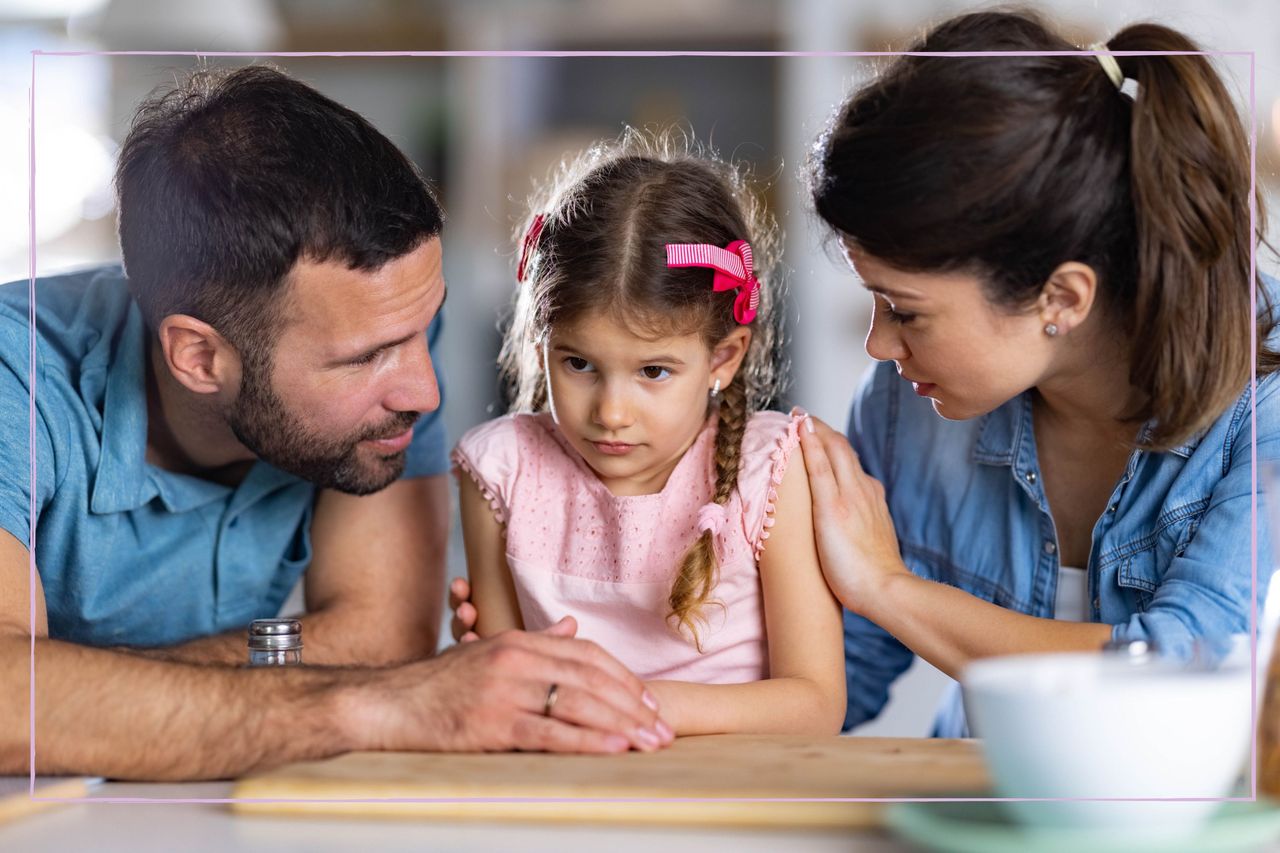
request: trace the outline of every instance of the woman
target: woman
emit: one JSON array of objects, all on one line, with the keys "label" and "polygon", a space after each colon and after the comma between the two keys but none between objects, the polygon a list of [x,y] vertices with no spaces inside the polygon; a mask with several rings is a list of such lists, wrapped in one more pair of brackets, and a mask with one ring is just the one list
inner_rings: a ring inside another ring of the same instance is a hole
[{"label": "woman", "polygon": [[[1110,641],[1143,640],[1182,658],[1249,630],[1251,603],[1251,461],[1249,154],[1246,133],[1224,86],[1204,56],[1058,56],[979,58],[904,56],[850,99],[817,144],[811,166],[812,200],[876,302],[866,350],[876,360],[854,403],[848,440],[821,424],[803,438],[824,573],[846,609],[847,727],[875,717],[914,652],[954,677],[975,657],[1018,652],[1098,649]],[[1030,14],[977,13],[951,19],[928,34],[912,52],[1075,51]],[[1257,457],[1280,456],[1280,424],[1270,310],[1258,316]],[[1194,43],[1168,28],[1146,24],[1126,28],[1098,51],[1196,51]],[[958,701],[940,716],[935,733],[955,737],[966,733]]]}]

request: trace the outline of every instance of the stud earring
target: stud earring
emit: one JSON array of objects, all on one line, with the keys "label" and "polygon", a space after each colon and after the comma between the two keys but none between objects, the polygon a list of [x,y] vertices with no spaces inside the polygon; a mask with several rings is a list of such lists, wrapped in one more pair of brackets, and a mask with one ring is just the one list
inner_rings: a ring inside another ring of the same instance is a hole
[{"label": "stud earring", "polygon": [[717,396],[721,388],[721,380],[717,377],[710,391],[710,396],[713,400]]},{"label": "stud earring", "polygon": [[1054,337],[1058,334],[1059,330],[1058,326],[1053,323],[1049,323],[1044,326],[1044,333],[1050,337]]}]

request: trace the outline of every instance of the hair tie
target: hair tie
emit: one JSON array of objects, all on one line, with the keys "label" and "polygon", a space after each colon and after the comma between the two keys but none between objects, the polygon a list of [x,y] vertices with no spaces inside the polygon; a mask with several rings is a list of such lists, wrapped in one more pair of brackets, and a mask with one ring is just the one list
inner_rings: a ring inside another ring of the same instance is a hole
[{"label": "hair tie", "polygon": [[1121,90],[1126,79],[1116,59],[1110,52],[1105,42],[1097,42],[1089,46],[1088,50],[1095,52],[1095,57],[1117,90]]},{"label": "hair tie", "polygon": [[699,509],[697,516],[697,529],[701,532],[710,532],[714,536],[719,536],[728,523],[728,515],[726,507],[720,504],[712,502],[704,505]]},{"label": "hair tie", "polygon": [[517,280],[523,283],[527,262],[532,251],[536,246],[537,242],[544,224],[544,214],[537,214],[534,218],[524,236],[522,241],[520,258],[517,270]]},{"label": "hair tie", "polygon": [[714,270],[713,291],[718,292],[733,289],[739,290],[732,309],[738,324],[750,324],[756,316],[760,301],[759,284],[752,271],[752,252],[749,244],[743,240],[735,240],[723,248],[708,244],[666,244],[667,266],[671,268],[704,267]]}]

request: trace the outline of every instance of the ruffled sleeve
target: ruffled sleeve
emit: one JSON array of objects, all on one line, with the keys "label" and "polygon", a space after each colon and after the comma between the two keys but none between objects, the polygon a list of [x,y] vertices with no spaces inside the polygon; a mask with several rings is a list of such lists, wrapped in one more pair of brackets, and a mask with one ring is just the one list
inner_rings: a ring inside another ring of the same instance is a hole
[{"label": "ruffled sleeve", "polygon": [[508,415],[482,424],[471,429],[463,436],[451,453],[454,475],[460,478],[464,473],[474,481],[490,505],[497,521],[504,524],[510,516],[510,506],[519,464],[519,428],[514,416]]},{"label": "ruffled sleeve", "polygon": [[790,416],[780,412],[766,411],[754,414],[744,434],[738,489],[743,501],[743,517],[744,533],[758,560],[770,535],[769,528],[773,527],[777,488],[780,485],[799,442],[799,430],[804,415]]}]

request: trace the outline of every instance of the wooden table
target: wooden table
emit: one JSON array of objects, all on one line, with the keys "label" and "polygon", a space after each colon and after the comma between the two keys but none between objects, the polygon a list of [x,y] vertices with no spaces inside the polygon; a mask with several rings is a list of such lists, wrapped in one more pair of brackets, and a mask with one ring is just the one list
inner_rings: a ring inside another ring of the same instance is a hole
[{"label": "wooden table", "polygon": [[976,742],[966,740],[720,735],[680,739],[660,752],[601,756],[518,753],[468,754],[354,753],[325,761],[297,764],[241,780],[235,787],[235,796],[259,801],[235,804],[241,813],[378,816],[416,819],[490,821],[831,829],[878,827],[883,804],[847,801],[858,798],[906,798],[985,794],[990,786]]},{"label": "wooden table", "polygon": [[[874,804],[836,803],[399,803],[230,804],[189,802],[238,796],[439,797],[655,796],[919,796],[986,783],[976,744],[968,741],[856,738],[757,738],[726,736],[682,739],[663,753],[619,756],[352,754],[328,761],[294,765],[232,783],[148,784],[110,782],[92,790],[89,802],[64,805],[0,827],[0,850],[221,851],[463,850],[515,849],[556,853],[585,848],[620,853],[732,850],[736,853],[761,851],[902,853],[914,849],[878,828],[879,807]],[[121,803],[113,800],[140,798],[163,800],[157,804]]]}]

